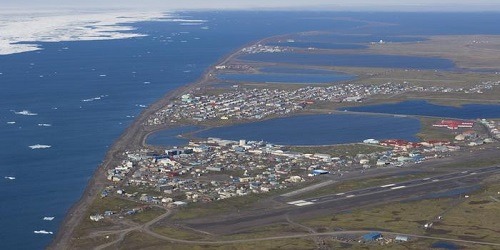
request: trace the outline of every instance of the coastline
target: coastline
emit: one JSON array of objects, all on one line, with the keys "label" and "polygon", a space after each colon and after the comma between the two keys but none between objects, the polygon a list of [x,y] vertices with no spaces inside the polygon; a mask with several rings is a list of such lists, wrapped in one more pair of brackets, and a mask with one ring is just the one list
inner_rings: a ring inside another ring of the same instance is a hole
[{"label": "coastline", "polygon": [[[202,86],[213,79],[212,73],[216,65],[224,64],[240,54],[242,48],[274,38],[278,36],[273,36],[251,42],[244,45],[220,59],[206,69],[196,81],[192,82],[166,93],[164,96],[149,106],[140,113],[134,121],[116,140],[106,154],[103,161],[98,167],[93,174],[79,200],[69,209],[54,238],[47,249],[69,249],[74,231],[85,217],[89,205],[96,199],[98,199],[98,195],[103,188],[109,183],[106,179],[106,171],[110,168],[119,163],[117,160],[120,154],[127,150],[146,146],[146,137],[152,133],[173,127],[167,124],[149,127],[145,127],[143,124],[150,116],[187,91],[194,88]],[[276,117],[270,117],[263,120],[275,118]]]},{"label": "coastline", "polygon": [[146,119],[165,106],[172,100],[187,91],[197,86],[200,86],[210,80],[211,74],[216,65],[223,64],[229,61],[233,58],[241,53],[241,49],[250,45],[263,42],[276,36],[271,36],[256,41],[252,41],[241,46],[234,51],[220,59],[208,67],[196,81],[192,82],[166,93],[165,95],[142,111],[133,122],[115,141],[111,147],[107,152],[102,162],[96,169],[79,199],[67,212],[64,219],[60,225],[56,234],[52,241],[47,247],[47,249],[68,249],[74,230],[85,216],[89,205],[93,200],[97,198],[98,193],[106,186],[107,182],[105,172],[113,165],[117,163],[117,155],[122,152],[130,148],[145,146],[145,142],[148,135],[161,130],[168,129],[168,125],[157,126],[148,130],[143,125]]}]

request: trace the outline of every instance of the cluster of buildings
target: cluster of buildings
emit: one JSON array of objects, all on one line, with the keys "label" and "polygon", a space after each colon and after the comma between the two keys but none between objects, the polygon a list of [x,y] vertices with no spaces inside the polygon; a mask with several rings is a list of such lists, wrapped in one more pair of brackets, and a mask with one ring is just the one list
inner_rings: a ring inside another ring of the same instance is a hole
[{"label": "cluster of buildings", "polygon": [[300,101],[287,93],[287,91],[279,90],[244,89],[244,90],[231,91],[217,95],[202,95],[196,96],[192,94],[183,95],[180,100],[175,101],[163,109],[158,112],[148,120],[147,125],[154,125],[168,123],[174,123],[182,121],[197,122],[218,119],[222,120],[237,119],[256,120],[273,115],[284,115],[298,110],[303,108],[304,104]]},{"label": "cluster of buildings", "polygon": [[292,51],[292,49],[286,47],[276,46],[271,46],[259,44],[256,44],[249,47],[243,48],[241,51],[241,52],[249,54],[266,53],[279,53],[283,52]]},{"label": "cluster of buildings", "polygon": [[[375,85],[340,84],[332,86],[309,86],[293,90],[258,88],[246,88],[234,87],[221,94],[213,95],[205,95],[194,90],[171,103],[150,117],[146,123],[148,125],[173,124],[181,122],[202,122],[208,120],[258,120],[266,117],[284,115],[302,110],[308,105],[318,102],[358,102],[375,95],[392,95],[405,92],[433,92],[468,91],[479,90],[500,84],[500,82],[485,82],[468,89],[460,88],[456,89],[437,87],[420,87],[412,86],[408,82],[398,83],[390,83]],[[462,122],[456,126],[466,126]]]},{"label": "cluster of buildings", "polygon": [[473,93],[477,94],[481,94],[485,91],[493,89],[496,86],[500,86],[500,81],[486,81],[479,83],[469,88],[461,87],[451,87],[433,86],[425,87],[417,86],[413,87],[410,91],[430,92],[451,93],[462,93],[469,94]]},{"label": "cluster of buildings", "polygon": [[[168,206],[181,206],[193,202],[208,202],[257,193],[266,193],[274,190],[287,188],[297,183],[313,180],[316,176],[328,174],[341,176],[345,172],[356,170],[362,171],[367,168],[392,166],[401,167],[417,164],[428,159],[444,157],[451,152],[460,150],[462,144],[445,141],[433,141],[413,142],[396,139],[383,140],[367,139],[362,143],[386,148],[378,152],[337,157],[322,153],[301,153],[288,150],[282,146],[259,141],[237,141],[214,138],[198,141],[192,141],[184,148],[175,148],[159,152],[145,150],[129,153],[120,165],[108,171],[108,179],[116,183],[116,188],[103,191],[103,197],[111,193],[150,204]],[[479,138],[471,133],[470,138]]]},{"label": "cluster of buildings", "polygon": [[[205,141],[199,142],[191,142],[188,147],[180,149],[172,149],[159,153],[147,153],[143,152],[130,154],[128,158],[122,165],[134,165],[133,170],[126,173],[126,177],[120,180],[114,178],[120,188],[116,190],[117,194],[142,201],[147,203],[179,206],[185,204],[180,202],[207,202],[256,193],[265,193],[273,190],[286,188],[294,183],[302,182],[317,169],[331,169],[335,165],[323,155],[304,155],[296,153],[282,151],[280,146],[255,141],[247,142],[243,140],[237,141],[224,140],[216,138],[210,138]],[[141,194],[127,190],[137,190],[138,186],[145,192]],[[114,175],[118,171],[110,170]],[[123,166],[116,167],[122,170]]]},{"label": "cluster of buildings", "polygon": [[135,208],[127,209],[123,209],[119,211],[115,211],[109,210],[102,212],[104,213],[99,213],[91,214],[89,217],[90,220],[96,222],[100,221],[107,218],[116,217],[128,216],[143,212],[151,208],[151,207],[146,205],[144,206],[140,206]]},{"label": "cluster of buildings", "polygon": [[482,119],[480,121],[489,131],[490,135],[498,140],[500,140],[500,122],[492,120]]},{"label": "cluster of buildings", "polygon": [[441,120],[440,122],[433,124],[433,127],[440,127],[447,128],[451,130],[456,130],[460,128],[471,128],[474,126],[474,122],[470,121],[451,120]]}]

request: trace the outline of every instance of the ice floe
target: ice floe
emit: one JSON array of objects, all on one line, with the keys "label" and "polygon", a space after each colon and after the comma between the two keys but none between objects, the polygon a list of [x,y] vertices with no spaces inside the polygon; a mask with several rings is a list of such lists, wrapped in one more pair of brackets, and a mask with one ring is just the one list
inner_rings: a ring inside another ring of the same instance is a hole
[{"label": "ice floe", "polygon": [[47,149],[53,147],[49,145],[37,144],[35,145],[28,146],[32,149]]},{"label": "ice floe", "polygon": [[23,110],[21,111],[13,111],[15,114],[20,115],[31,116],[35,116],[39,114],[32,112],[28,110]]},{"label": "ice floe", "polygon": [[52,231],[40,230],[35,230],[34,233],[37,234],[53,234],[53,232]]},{"label": "ice floe", "polygon": [[175,22],[186,23],[206,23],[207,21],[208,20],[194,19],[187,19],[177,18],[173,18],[171,19],[166,19],[165,21]]},{"label": "ice floe", "polygon": [[101,95],[96,97],[80,100],[83,102],[90,102],[98,100],[101,100],[103,98],[108,97],[108,95]]}]

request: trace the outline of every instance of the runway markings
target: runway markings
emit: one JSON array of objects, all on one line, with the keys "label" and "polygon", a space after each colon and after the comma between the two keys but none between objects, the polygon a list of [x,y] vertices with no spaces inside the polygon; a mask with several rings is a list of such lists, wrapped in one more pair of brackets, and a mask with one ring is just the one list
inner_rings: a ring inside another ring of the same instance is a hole
[{"label": "runway markings", "polygon": [[388,185],[379,186],[381,187],[382,187],[382,188],[395,186],[395,184],[386,184]]},{"label": "runway markings", "polygon": [[395,187],[390,188],[392,189],[392,190],[405,188],[407,186],[397,186]]},{"label": "runway markings", "polygon": [[298,206],[305,206],[314,204],[315,203],[303,200],[297,200],[299,201],[288,202],[288,204]]}]

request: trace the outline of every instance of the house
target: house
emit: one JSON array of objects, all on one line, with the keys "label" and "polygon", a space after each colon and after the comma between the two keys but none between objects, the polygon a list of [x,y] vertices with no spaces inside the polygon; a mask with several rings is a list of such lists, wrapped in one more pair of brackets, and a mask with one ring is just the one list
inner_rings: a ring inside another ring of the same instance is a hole
[{"label": "house", "polygon": [[96,215],[90,215],[90,220],[94,221],[96,222],[101,220],[104,219],[104,216],[103,216],[99,214],[94,214]]},{"label": "house", "polygon": [[379,239],[382,238],[382,234],[379,232],[370,232],[370,233],[363,235],[363,240],[366,241],[374,241]]},{"label": "house", "polygon": [[408,236],[398,235],[395,237],[395,241],[403,242],[407,242],[409,240]]},{"label": "house", "polygon": [[320,175],[329,174],[329,172],[325,170],[317,169],[316,169],[312,171],[312,174],[315,176]]}]

